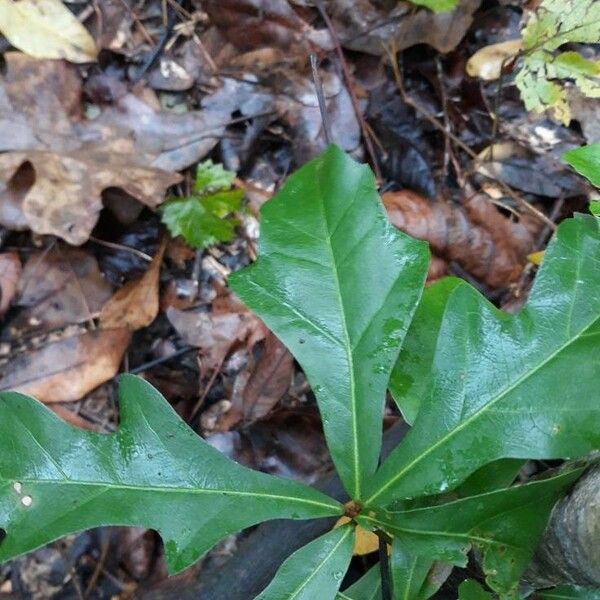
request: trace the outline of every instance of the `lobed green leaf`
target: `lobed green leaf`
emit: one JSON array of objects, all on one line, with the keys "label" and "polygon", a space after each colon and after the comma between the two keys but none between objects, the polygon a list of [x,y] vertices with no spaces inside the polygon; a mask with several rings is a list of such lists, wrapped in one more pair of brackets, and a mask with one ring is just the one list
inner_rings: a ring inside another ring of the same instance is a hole
[{"label": "lobed green leaf", "polygon": [[163,538],[168,567],[171,573],[185,569],[223,537],[267,519],[286,518],[298,519],[339,515],[342,509],[337,502],[309,487],[250,470],[230,460],[209,445],[184,423],[156,390],[143,380],[132,376],[122,376],[119,393],[122,422],[116,434],[104,435],[77,429],[65,423],[34,399],[17,393],[0,393],[0,527],[7,531],[0,547],[0,561],[8,560],[73,532],[104,525],[126,525],[156,529]]},{"label": "lobed green leaf", "polygon": [[427,270],[428,254],[426,245],[399,232],[389,222],[377,193],[373,175],[367,166],[357,164],[336,146],[330,146],[325,152],[292,175],[277,196],[262,207],[259,261],[229,278],[231,287],[249,307],[255,311],[292,352],[305,371],[318,401],[329,447],[338,472],[349,494],[357,501],[361,498],[365,484],[376,469],[380,453],[384,399],[390,373],[420,296]]},{"label": "lobed green leaf", "polygon": [[439,493],[452,489],[481,466],[501,458],[566,458],[584,455],[600,446],[600,389],[597,384],[598,365],[591,357],[598,355],[600,343],[600,222],[588,214],[561,223],[549,246],[525,308],[517,315],[503,314],[466,283],[459,285],[449,299],[441,328],[433,365],[433,381],[412,429],[384,463],[370,483],[366,503],[383,506],[399,499]]}]

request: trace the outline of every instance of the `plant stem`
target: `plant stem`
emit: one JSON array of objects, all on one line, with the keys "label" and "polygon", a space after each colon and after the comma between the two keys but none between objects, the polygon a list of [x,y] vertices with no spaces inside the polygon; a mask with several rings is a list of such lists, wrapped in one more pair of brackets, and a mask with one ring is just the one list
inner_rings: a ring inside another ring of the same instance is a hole
[{"label": "plant stem", "polygon": [[393,600],[389,566],[389,562],[387,548],[387,535],[381,531],[377,530],[374,532],[378,535],[379,543],[378,551],[381,579],[381,584],[382,600]]}]

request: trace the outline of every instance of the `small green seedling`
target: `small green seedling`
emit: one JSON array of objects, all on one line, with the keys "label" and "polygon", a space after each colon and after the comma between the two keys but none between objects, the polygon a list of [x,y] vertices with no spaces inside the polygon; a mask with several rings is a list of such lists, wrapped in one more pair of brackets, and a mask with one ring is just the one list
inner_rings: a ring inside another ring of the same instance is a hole
[{"label": "small green seedling", "polygon": [[174,237],[182,236],[188,245],[195,248],[205,248],[220,242],[232,241],[238,220],[235,215],[240,209],[244,191],[239,189],[231,189],[236,175],[226,170],[219,164],[213,164],[210,159],[198,165],[192,195],[182,198],[171,196],[161,208],[162,220]]}]

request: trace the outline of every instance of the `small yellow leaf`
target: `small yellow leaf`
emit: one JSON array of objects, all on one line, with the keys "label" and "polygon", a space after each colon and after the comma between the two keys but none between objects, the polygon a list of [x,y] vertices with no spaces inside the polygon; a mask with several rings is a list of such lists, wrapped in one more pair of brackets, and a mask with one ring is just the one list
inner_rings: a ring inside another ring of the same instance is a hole
[{"label": "small yellow leaf", "polygon": [[98,53],[94,40],[85,28],[65,6],[61,0],[0,0],[0,30],[14,47],[35,58],[64,59],[77,63],[94,61]]},{"label": "small yellow leaf", "polygon": [[[355,556],[362,556],[377,551],[379,547],[379,539],[376,534],[363,528],[359,525],[357,525],[355,531],[355,540],[353,554]],[[352,521],[348,516],[342,516],[336,523],[334,529]]]},{"label": "small yellow leaf", "polygon": [[540,251],[529,254],[527,257],[528,261],[537,266],[540,266],[543,260],[544,256],[544,251]]},{"label": "small yellow leaf", "polygon": [[489,81],[498,79],[500,77],[502,68],[504,62],[517,55],[522,49],[522,43],[520,39],[516,39],[490,45],[482,48],[472,55],[467,62],[466,67],[467,74],[472,77],[477,77],[481,79]]}]

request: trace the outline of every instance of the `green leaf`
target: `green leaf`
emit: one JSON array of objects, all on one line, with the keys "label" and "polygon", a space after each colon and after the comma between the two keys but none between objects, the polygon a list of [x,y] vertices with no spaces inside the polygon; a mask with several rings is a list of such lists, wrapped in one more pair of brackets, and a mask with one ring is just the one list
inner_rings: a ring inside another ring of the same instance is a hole
[{"label": "green leaf", "polygon": [[119,388],[121,424],[116,434],[104,435],[77,429],[65,423],[37,401],[21,394],[8,392],[0,394],[0,527],[6,530],[6,537],[0,545],[0,561],[5,561],[73,532],[104,525],[126,525],[156,529],[163,538],[169,572],[177,572],[190,565],[222,538],[243,528],[274,518],[306,518],[339,515],[342,510],[337,502],[306,486],[250,470],[235,463],[210,446],[189,428],[155,389],[143,380],[132,376],[123,376]]},{"label": "green leaf", "polygon": [[409,0],[414,4],[420,6],[426,7],[434,12],[448,12],[453,10],[458,4],[459,0]]},{"label": "green leaf", "polygon": [[409,424],[413,423],[417,415],[421,401],[427,392],[427,388],[431,381],[431,370],[436,345],[444,311],[449,297],[456,287],[462,282],[459,278],[448,277],[440,280],[425,289],[407,333],[398,358],[392,371],[389,386],[390,391],[404,418]]},{"label": "green leaf", "polygon": [[171,235],[175,237],[181,235],[190,246],[197,248],[204,248],[219,242],[227,242],[233,239],[235,226],[239,223],[234,217],[225,218],[231,213],[240,209],[241,200],[244,194],[243,190],[220,191],[204,197],[172,198],[161,207],[162,215],[162,221],[169,229]]},{"label": "green leaf", "polygon": [[580,174],[587,178],[595,187],[600,187],[600,144],[591,144],[567,151],[562,156],[567,163]]},{"label": "green leaf", "polygon": [[565,80],[572,80],[582,94],[591,97],[600,97],[600,62],[586,59],[576,52],[569,51],[556,55],[554,51],[564,44],[571,43],[597,43],[600,39],[600,4],[595,0],[543,0],[537,11],[533,12],[523,31],[523,43],[525,51],[522,68],[516,76],[515,81],[527,109],[539,112],[550,110],[556,119],[568,125],[571,119],[570,109],[568,104]]},{"label": "green leaf", "polygon": [[459,586],[458,591],[458,600],[492,600],[492,594],[485,590],[483,588],[478,582],[472,579],[463,581]]},{"label": "green leaf", "polygon": [[457,487],[455,491],[460,497],[464,497],[509,487],[515,480],[524,464],[522,459],[499,459],[480,468],[472,474],[462,483]]},{"label": "green leaf", "polygon": [[291,176],[279,194],[261,208],[260,257],[255,264],[230,277],[231,286],[244,302],[257,313],[292,352],[307,374],[319,403],[326,436],[337,470],[349,494],[356,500],[360,499],[366,481],[376,469],[380,451],[384,398],[391,370],[421,293],[427,269],[428,255],[426,245],[403,234],[390,225],[376,191],[374,178],[368,166],[357,164],[336,146],[331,147]]},{"label": "green leaf", "polygon": [[600,201],[591,201],[589,205],[589,209],[591,214],[597,217],[600,217]]},{"label": "green leaf", "polygon": [[351,586],[342,592],[338,592],[335,600],[381,600],[381,585],[380,568],[379,564],[375,564],[370,570]]},{"label": "green leaf", "polygon": [[301,548],[284,561],[273,580],[265,590],[254,599],[256,600],[330,600],[334,599],[349,565],[352,555],[354,540],[354,527],[347,525],[332,530]]},{"label": "green leaf", "polygon": [[395,539],[392,546],[391,571],[394,593],[394,597],[398,600],[424,600],[437,590],[427,590],[431,593],[423,594],[423,589],[426,584],[427,577],[434,563],[434,561],[426,557],[413,554],[408,550],[400,539]]},{"label": "green leaf", "polygon": [[466,283],[458,286],[449,299],[440,332],[433,367],[433,382],[412,428],[375,475],[369,487],[366,504],[385,505],[395,500],[450,490],[481,466],[500,458],[561,458],[581,456],[600,446],[600,389],[597,384],[598,366],[590,357],[597,356],[600,346],[600,224],[596,217],[578,214],[574,219],[563,221],[549,246],[525,308],[517,315],[503,314]]},{"label": "green leaf", "polygon": [[471,544],[478,548],[483,555],[482,566],[486,576],[486,581],[491,588],[504,593],[511,592],[531,559],[540,536],[555,502],[576,480],[584,469],[578,468],[552,478],[502,490],[482,494],[441,505],[410,510],[365,510],[358,518],[359,523],[365,527],[382,528],[404,544],[409,553],[462,566],[466,564],[466,554]]},{"label": "green leaf", "polygon": [[213,192],[217,190],[229,189],[233,184],[236,174],[223,168],[221,163],[214,164],[211,159],[198,164],[194,186],[194,193],[197,195],[203,195],[209,192]]},{"label": "green leaf", "polygon": [[561,586],[553,589],[540,591],[536,594],[541,600],[600,600],[600,590],[598,589],[586,588],[578,586]]}]

